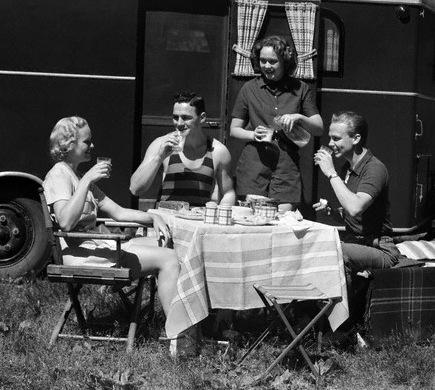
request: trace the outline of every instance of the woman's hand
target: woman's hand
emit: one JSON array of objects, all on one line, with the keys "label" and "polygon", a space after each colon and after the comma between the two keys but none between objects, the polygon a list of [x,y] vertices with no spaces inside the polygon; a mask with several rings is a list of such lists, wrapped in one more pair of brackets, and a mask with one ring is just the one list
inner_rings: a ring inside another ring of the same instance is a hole
[{"label": "woman's hand", "polygon": [[280,117],[278,123],[282,129],[286,134],[290,133],[293,129],[294,125],[298,123],[302,117],[302,115],[300,114],[285,114],[281,116]]},{"label": "woman's hand", "polygon": [[111,169],[111,163],[104,161],[103,161],[96,164],[87,171],[84,175],[82,179],[83,181],[83,179],[87,181],[91,184],[95,183],[102,179],[110,177]]},{"label": "woman's hand", "polygon": [[148,214],[152,217],[153,221],[153,226],[156,233],[157,237],[159,237],[163,235],[165,243],[166,247],[168,242],[171,237],[171,235],[170,230],[164,221],[160,216],[153,214]]},{"label": "woman's hand", "polygon": [[319,166],[325,176],[328,177],[332,175],[336,174],[336,172],[333,164],[332,157],[327,151],[319,149],[314,155],[314,164]]},{"label": "woman's hand", "polygon": [[254,133],[254,137],[255,141],[260,142],[271,142],[274,130],[270,128],[260,125],[255,128]]}]

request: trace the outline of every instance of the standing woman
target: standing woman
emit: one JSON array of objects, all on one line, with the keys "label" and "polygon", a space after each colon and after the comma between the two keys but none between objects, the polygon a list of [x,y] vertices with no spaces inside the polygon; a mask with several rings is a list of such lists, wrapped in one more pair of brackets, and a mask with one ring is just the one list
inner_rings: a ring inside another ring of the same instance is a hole
[{"label": "standing woman", "polygon": [[[230,132],[233,137],[247,141],[239,159],[236,171],[236,191],[239,199],[243,199],[248,194],[262,195],[276,199],[281,205],[281,210],[291,210],[298,206],[302,197],[302,187],[299,166],[298,146],[288,138],[297,127],[301,127],[316,137],[323,134],[323,122],[315,103],[315,96],[307,84],[291,76],[297,67],[297,54],[294,46],[279,36],[269,36],[255,43],[252,50],[251,59],[255,72],[261,75],[243,85],[236,100],[233,110]],[[274,119],[279,116],[278,124],[281,130],[273,131]]]},{"label": "standing woman", "polygon": [[[96,226],[96,217],[99,209],[115,220],[120,221],[129,221],[147,224],[152,222],[157,234],[163,234],[166,240],[170,237],[168,228],[160,217],[140,211],[122,207],[109,198],[96,186],[97,182],[110,176],[111,166],[110,162],[99,162],[93,166],[85,173],[81,174],[78,169],[80,164],[91,160],[93,147],[91,130],[86,120],[76,116],[61,119],[54,127],[50,136],[50,152],[55,164],[47,174],[44,183],[44,189],[47,201],[62,230],[92,231]],[[176,292],[176,286],[179,270],[178,262],[174,250],[146,245],[146,238],[136,238],[122,245],[121,265],[132,269],[135,275],[158,271],[158,292],[165,314],[167,314],[172,300]],[[66,264],[96,265],[109,267],[115,265],[116,247],[114,241],[69,239],[61,242],[64,262]]]}]

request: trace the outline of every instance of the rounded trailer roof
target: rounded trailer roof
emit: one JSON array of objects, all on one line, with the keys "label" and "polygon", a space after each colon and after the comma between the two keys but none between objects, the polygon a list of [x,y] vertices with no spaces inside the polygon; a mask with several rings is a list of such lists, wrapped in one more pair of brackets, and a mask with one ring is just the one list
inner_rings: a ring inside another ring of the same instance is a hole
[{"label": "rounded trailer roof", "polygon": [[429,9],[433,12],[435,12],[435,0],[333,0],[334,2],[363,3],[383,4],[398,5],[420,6]]}]

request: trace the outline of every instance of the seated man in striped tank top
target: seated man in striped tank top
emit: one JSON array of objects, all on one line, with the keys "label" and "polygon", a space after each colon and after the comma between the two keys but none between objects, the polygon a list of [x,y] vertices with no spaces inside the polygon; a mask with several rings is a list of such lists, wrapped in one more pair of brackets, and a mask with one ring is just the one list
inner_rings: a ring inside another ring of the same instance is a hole
[{"label": "seated man in striped tank top", "polygon": [[208,136],[203,132],[202,125],[206,119],[204,99],[200,96],[193,93],[183,92],[175,96],[173,110],[173,122],[175,131],[167,134],[154,140],[147,149],[143,161],[131,177],[130,186],[130,191],[137,196],[149,189],[161,166],[163,167],[163,180],[160,195],[160,200],[177,200],[189,202],[190,206],[204,206],[206,202],[213,200],[218,203],[231,205],[235,204],[235,194],[230,174],[231,158],[229,151],[221,142]]}]

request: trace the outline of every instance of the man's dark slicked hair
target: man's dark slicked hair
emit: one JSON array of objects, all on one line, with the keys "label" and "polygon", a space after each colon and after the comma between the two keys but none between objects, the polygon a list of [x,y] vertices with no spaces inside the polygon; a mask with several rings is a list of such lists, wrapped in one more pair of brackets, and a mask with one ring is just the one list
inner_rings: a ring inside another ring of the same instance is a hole
[{"label": "man's dark slicked hair", "polygon": [[174,104],[177,103],[188,103],[189,105],[194,107],[197,115],[199,115],[204,112],[205,112],[205,103],[203,97],[193,92],[182,91],[175,95],[174,96]]}]

